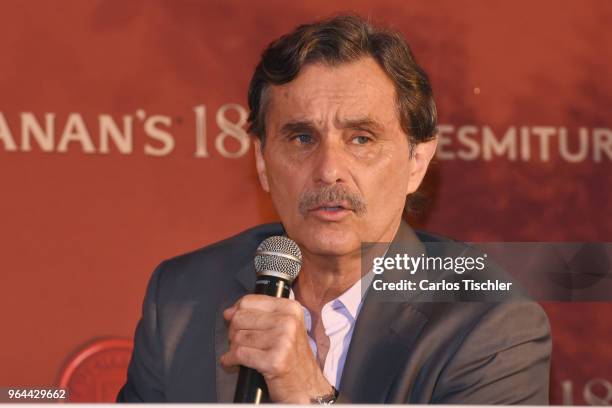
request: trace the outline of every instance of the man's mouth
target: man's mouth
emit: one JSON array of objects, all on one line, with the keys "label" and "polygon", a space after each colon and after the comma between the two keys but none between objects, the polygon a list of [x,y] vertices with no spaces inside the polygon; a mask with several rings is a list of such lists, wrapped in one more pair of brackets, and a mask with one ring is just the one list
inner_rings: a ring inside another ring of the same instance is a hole
[{"label": "man's mouth", "polygon": [[333,211],[352,210],[349,206],[343,203],[326,203],[322,205],[319,205],[311,209],[311,211],[316,211],[320,210],[327,211]]},{"label": "man's mouth", "polygon": [[309,213],[319,220],[329,222],[335,222],[343,220],[353,212],[352,208],[348,204],[342,203],[324,203],[326,204],[316,206],[310,209]]},{"label": "man's mouth", "polygon": [[338,206],[335,206],[331,207],[318,207],[318,209],[326,211],[339,211],[344,209],[344,207]]}]

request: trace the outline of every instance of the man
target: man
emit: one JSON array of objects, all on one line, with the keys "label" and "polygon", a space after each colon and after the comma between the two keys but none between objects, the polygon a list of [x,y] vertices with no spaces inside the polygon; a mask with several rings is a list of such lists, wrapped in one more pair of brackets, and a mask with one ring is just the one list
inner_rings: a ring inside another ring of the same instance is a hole
[{"label": "man", "polygon": [[[336,400],[340,402],[437,403],[547,403],[550,338],[546,316],[536,304],[528,302],[487,303],[401,302],[377,302],[371,290],[362,298],[361,244],[365,242],[434,241],[439,239],[423,233],[414,233],[402,219],[407,197],[416,191],[436,150],[436,110],[428,80],[399,34],[372,27],[356,16],[342,16],[299,27],[270,45],[256,69],[249,89],[250,131],[256,136],[255,149],[257,170],[262,187],[270,196],[283,224],[257,227],[230,239],[160,264],[151,278],[135,338],[135,346],[126,384],[119,393],[118,401],[175,401],[232,402],[239,365],[256,369],[264,376],[272,402],[305,403]],[[299,245],[303,256],[302,270],[294,285],[292,300],[248,294],[254,286],[253,253],[264,238],[285,233]]]}]

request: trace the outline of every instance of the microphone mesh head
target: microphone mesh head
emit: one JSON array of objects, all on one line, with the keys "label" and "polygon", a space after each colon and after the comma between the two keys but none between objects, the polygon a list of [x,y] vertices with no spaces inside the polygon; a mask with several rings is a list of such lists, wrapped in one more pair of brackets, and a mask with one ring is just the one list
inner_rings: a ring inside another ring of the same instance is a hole
[{"label": "microphone mesh head", "polygon": [[272,236],[262,241],[257,249],[254,260],[256,275],[266,275],[266,272],[273,275],[279,275],[291,282],[298,276],[302,262],[302,257],[301,252],[297,244],[292,240],[284,236]]}]

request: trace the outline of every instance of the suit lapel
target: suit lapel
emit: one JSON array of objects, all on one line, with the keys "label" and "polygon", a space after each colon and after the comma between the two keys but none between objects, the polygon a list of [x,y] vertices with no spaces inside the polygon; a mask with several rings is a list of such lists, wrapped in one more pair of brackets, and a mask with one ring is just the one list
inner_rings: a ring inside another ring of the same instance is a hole
[{"label": "suit lapel", "polygon": [[414,342],[427,322],[427,318],[409,305],[397,302],[373,301],[364,306],[359,317],[351,342],[340,385],[340,393],[348,402],[371,403],[385,403],[394,379],[410,355]]},{"label": "suit lapel", "polygon": [[[410,355],[414,342],[427,322],[427,317],[412,307],[408,301],[389,301],[389,296],[384,293],[370,289],[366,294],[363,305],[358,317],[349,348],[340,385],[340,394],[345,402],[376,403],[385,403],[394,379]],[[420,243],[412,229],[403,221],[393,243],[390,247],[387,256],[394,256],[402,247],[401,243],[411,242]],[[388,270],[374,279],[393,280],[388,279],[393,272]]]}]

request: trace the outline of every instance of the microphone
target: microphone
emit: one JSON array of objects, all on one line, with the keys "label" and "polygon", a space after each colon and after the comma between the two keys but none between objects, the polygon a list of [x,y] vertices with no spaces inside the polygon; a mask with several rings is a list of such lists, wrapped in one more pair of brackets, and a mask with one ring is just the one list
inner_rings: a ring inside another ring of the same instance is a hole
[{"label": "microphone", "polygon": [[[281,298],[289,298],[291,285],[299,273],[302,263],[302,256],[298,245],[292,240],[284,236],[272,236],[262,241],[256,251],[254,263],[257,278],[255,286],[255,293]],[[263,375],[251,368],[241,366],[234,398],[234,403],[257,403],[269,401],[268,391]]]}]

